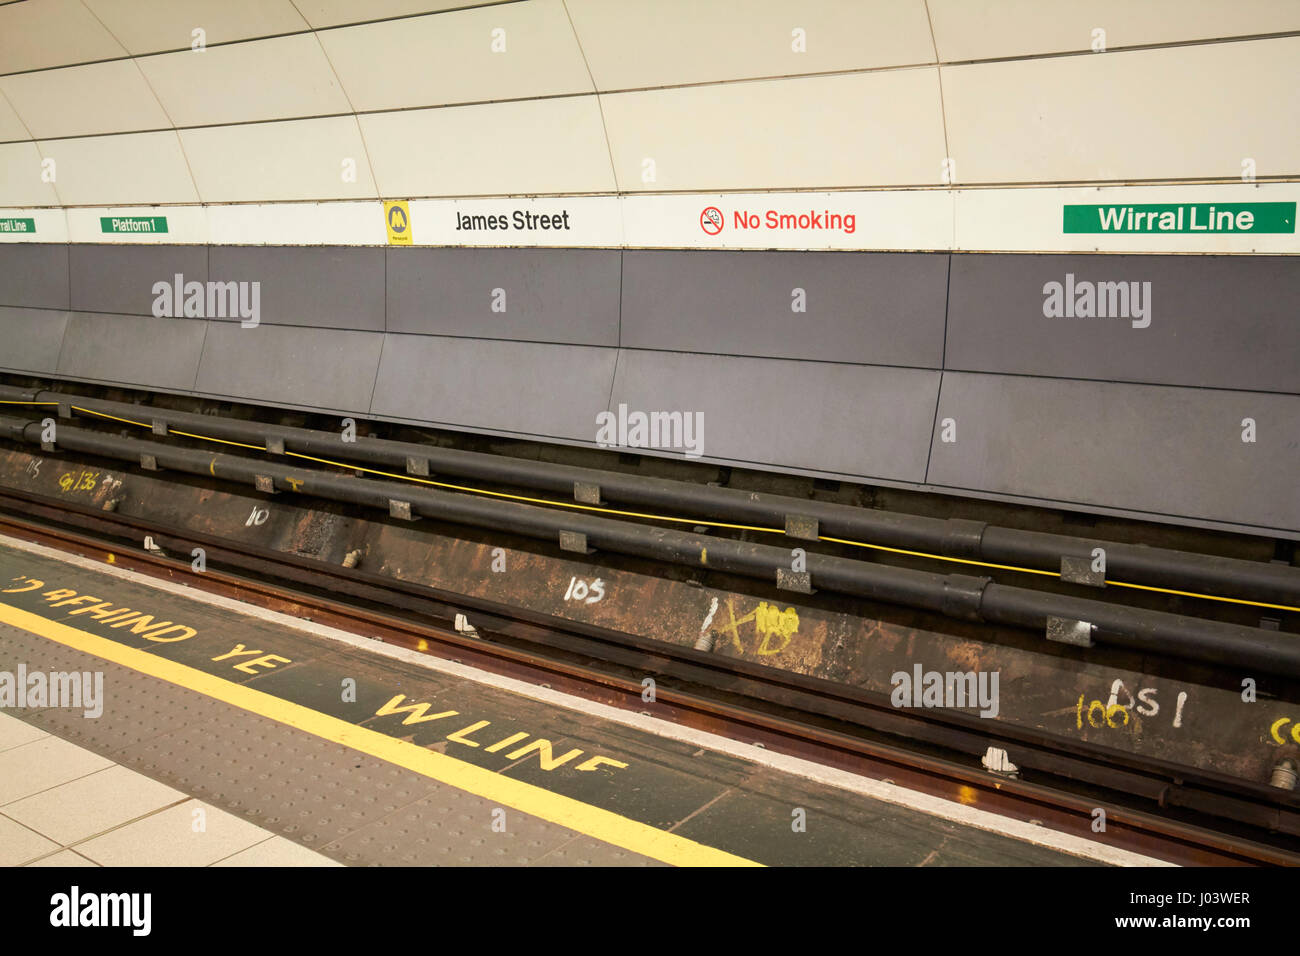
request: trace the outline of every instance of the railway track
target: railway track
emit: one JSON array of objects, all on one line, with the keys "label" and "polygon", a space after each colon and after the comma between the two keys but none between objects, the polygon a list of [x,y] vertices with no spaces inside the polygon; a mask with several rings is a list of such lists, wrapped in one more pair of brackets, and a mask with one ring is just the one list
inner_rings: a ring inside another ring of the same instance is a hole
[{"label": "railway track", "polygon": [[[1135,757],[1121,761],[1045,734],[1004,726],[991,730],[980,722],[892,708],[887,701],[853,688],[569,621],[563,622],[524,610],[177,528],[6,489],[0,492],[0,533],[348,631],[631,710],[642,712],[944,798],[1079,835],[1090,835],[1094,808],[1107,808],[1106,843],[1191,865],[1296,865],[1297,813],[1245,788],[1235,793],[1225,781],[1190,779],[1185,768],[1167,768]],[[968,754],[986,744],[1013,747],[1022,767],[1033,767],[1033,779],[1014,779],[973,766]],[[478,636],[460,633],[451,625],[457,614],[470,614]],[[194,571],[187,556],[195,546],[206,549],[207,570]],[[654,703],[643,702],[644,677],[656,680]],[[146,534],[163,553],[150,553],[141,547]],[[1157,803],[1159,813],[1142,808],[1143,799]]]}]

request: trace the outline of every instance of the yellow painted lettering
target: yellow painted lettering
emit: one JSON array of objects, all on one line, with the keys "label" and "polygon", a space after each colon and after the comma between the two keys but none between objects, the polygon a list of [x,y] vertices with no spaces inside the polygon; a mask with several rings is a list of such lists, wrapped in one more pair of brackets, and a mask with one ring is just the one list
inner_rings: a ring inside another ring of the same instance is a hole
[{"label": "yellow painted lettering", "polygon": [[[172,627],[149,631],[144,635],[147,640],[164,643],[169,643],[189,639],[197,634],[196,630],[187,626],[173,625]],[[183,632],[178,635],[165,638],[161,635],[176,631]]]},{"label": "yellow painted lettering", "polygon": [[518,732],[486,748],[485,752],[493,753],[501,750],[530,736],[525,732]]},{"label": "yellow painted lettering", "polygon": [[246,650],[243,644],[239,643],[229,652],[220,656],[210,659],[215,662],[225,660],[232,657],[256,655],[263,653],[259,650]]},{"label": "yellow painted lettering", "polygon": [[257,672],[253,669],[260,666],[266,669],[273,669],[277,666],[275,662],[287,663],[291,662],[290,659],[277,655],[271,654],[267,654],[250,661],[244,662],[234,665],[234,668],[243,672],[250,674],[254,674]]},{"label": "yellow painted lettering", "polygon": [[448,735],[446,740],[459,743],[472,747],[479,747],[480,743],[467,739],[466,735],[470,734],[481,728],[489,725],[491,721],[483,720]]},{"label": "yellow painted lettering", "polygon": [[406,696],[402,694],[398,694],[376,711],[375,716],[384,716],[405,713],[409,715],[402,720],[403,725],[410,725],[440,719],[459,714],[454,710],[430,715],[426,714],[430,706],[428,703],[415,703],[403,706],[397,706]]},{"label": "yellow painted lettering", "polygon": [[574,749],[557,758],[553,756],[552,743],[547,739],[537,739],[530,744],[506,755],[509,760],[517,760],[535,751],[539,754],[539,764],[542,770],[553,770],[583,753],[581,749]]},{"label": "yellow painted lettering", "polygon": [[44,586],[44,582],[33,579],[27,579],[28,583],[18,587],[4,589],[3,593],[21,593],[27,591],[36,590]]},{"label": "yellow painted lettering", "polygon": [[625,768],[629,765],[627,763],[603,756],[598,755],[592,757],[575,767],[576,771],[593,771],[603,764],[618,768]]},{"label": "yellow painted lettering", "polygon": [[99,612],[102,614],[102,609],[111,607],[110,602],[101,602],[97,604],[79,608],[69,611],[69,615],[74,615],[91,612]]},{"label": "yellow painted lettering", "polygon": [[80,595],[52,604],[52,607],[60,607],[72,604],[79,604],[88,601],[100,601],[97,597],[86,595]]}]

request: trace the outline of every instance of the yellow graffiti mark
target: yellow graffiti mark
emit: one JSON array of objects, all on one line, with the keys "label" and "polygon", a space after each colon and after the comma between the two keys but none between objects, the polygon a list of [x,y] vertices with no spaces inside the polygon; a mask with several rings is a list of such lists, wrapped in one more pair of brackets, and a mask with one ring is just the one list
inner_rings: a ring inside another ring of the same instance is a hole
[{"label": "yellow graffiti mark", "polygon": [[58,484],[61,490],[66,493],[87,490],[93,490],[100,473],[94,472],[81,471],[64,473],[58,480]]},{"label": "yellow graffiti mark", "polygon": [[[799,620],[797,612],[793,607],[788,607],[783,611],[775,606],[770,606],[765,602],[761,602],[755,612],[754,617],[756,631],[764,638],[757,650],[758,655],[773,655],[783,651],[799,628]],[[774,639],[781,640],[780,646],[771,646]]]},{"label": "yellow graffiti mark", "polygon": [[294,492],[300,492],[304,481],[304,479],[299,479],[291,477],[286,477],[286,481]]},{"label": "yellow graffiti mark", "polygon": [[[730,638],[738,653],[744,654],[746,649],[740,638],[740,626],[753,622],[756,634],[761,640],[755,650],[757,654],[768,656],[777,654],[784,650],[798,631],[799,619],[797,612],[792,606],[782,610],[777,606],[762,601],[754,610],[740,618],[736,617],[733,598],[729,597],[725,606],[730,620],[719,628],[721,633]],[[774,641],[781,641],[775,646]]]},{"label": "yellow graffiti mark", "polygon": [[[1281,728],[1286,724],[1292,722],[1292,718],[1284,717],[1274,721],[1270,728],[1270,734],[1273,740],[1280,745],[1284,745],[1288,742],[1280,733]],[[1290,731],[1290,737],[1295,743],[1300,744],[1300,723],[1294,723]]]},{"label": "yellow graffiti mark", "polygon": [[[1082,730],[1085,713],[1089,725],[1095,728],[1100,728],[1104,726],[1116,729],[1129,725],[1130,720],[1130,714],[1125,706],[1118,704],[1107,705],[1099,700],[1093,700],[1087,703],[1086,712],[1084,702],[1085,696],[1081,693],[1076,706],[1076,727]],[[1117,722],[1118,717],[1123,719]]]}]

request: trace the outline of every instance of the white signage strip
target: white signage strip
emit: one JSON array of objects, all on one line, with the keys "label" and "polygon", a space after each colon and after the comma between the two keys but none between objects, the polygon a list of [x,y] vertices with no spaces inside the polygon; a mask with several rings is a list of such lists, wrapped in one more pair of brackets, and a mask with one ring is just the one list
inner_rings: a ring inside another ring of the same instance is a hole
[{"label": "white signage strip", "polygon": [[1139,205],[1166,207],[1176,204],[1231,204],[1296,203],[1300,196],[1300,185],[1289,183],[1230,183],[1217,185],[1042,188],[960,190],[956,194],[956,241],[953,248],[960,251],[1276,254],[1300,254],[1300,239],[1293,216],[1290,232],[1239,232],[1235,231],[1161,232],[1151,225],[1145,232],[1067,232],[1062,222],[1066,206],[1101,206],[1119,215]]},{"label": "white signage strip", "polygon": [[382,203],[377,201],[332,201],[328,202],[220,205],[207,207],[209,242],[219,245],[384,245],[386,240]]},{"label": "white signage strip", "polygon": [[76,243],[183,244],[208,244],[208,211],[205,206],[180,206],[150,207],[142,206],[101,208],[75,207],[67,208],[68,241]]},{"label": "white signage strip", "polygon": [[30,243],[35,242],[64,243],[68,242],[68,228],[65,210],[60,208],[22,209],[0,209],[0,244],[12,242]]},{"label": "white signage strip", "polygon": [[757,193],[627,196],[623,200],[627,247],[639,248],[873,250],[945,250],[951,247],[953,232],[953,197],[946,189],[866,192]]},{"label": "white signage strip", "polygon": [[[472,199],[418,199],[408,201],[411,243],[417,246],[932,251],[1300,254],[1293,207],[1300,196],[1300,185],[1289,183],[1228,183],[1188,186],[970,188],[835,192],[690,194]],[[222,244],[253,245],[385,245],[389,240],[382,201],[348,201],[102,208],[0,209],[0,242]],[[1217,224],[1228,208],[1237,210],[1225,227],[1195,230],[1214,209]],[[1124,221],[1125,229],[1079,227],[1087,215],[1103,224]]]},{"label": "white signage strip", "polygon": [[611,196],[590,197],[440,200],[412,200],[410,206],[413,244],[429,246],[503,246],[616,248],[624,245],[619,197]]}]

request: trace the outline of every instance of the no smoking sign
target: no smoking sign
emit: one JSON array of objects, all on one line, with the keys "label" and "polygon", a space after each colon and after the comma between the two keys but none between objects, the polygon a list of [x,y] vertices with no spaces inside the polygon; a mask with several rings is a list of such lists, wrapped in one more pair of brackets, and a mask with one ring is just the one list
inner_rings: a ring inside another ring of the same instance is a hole
[{"label": "no smoking sign", "polygon": [[702,228],[708,235],[715,236],[719,234],[723,230],[724,222],[723,215],[717,207],[710,206],[705,208],[702,212],[700,218],[700,223]]}]

